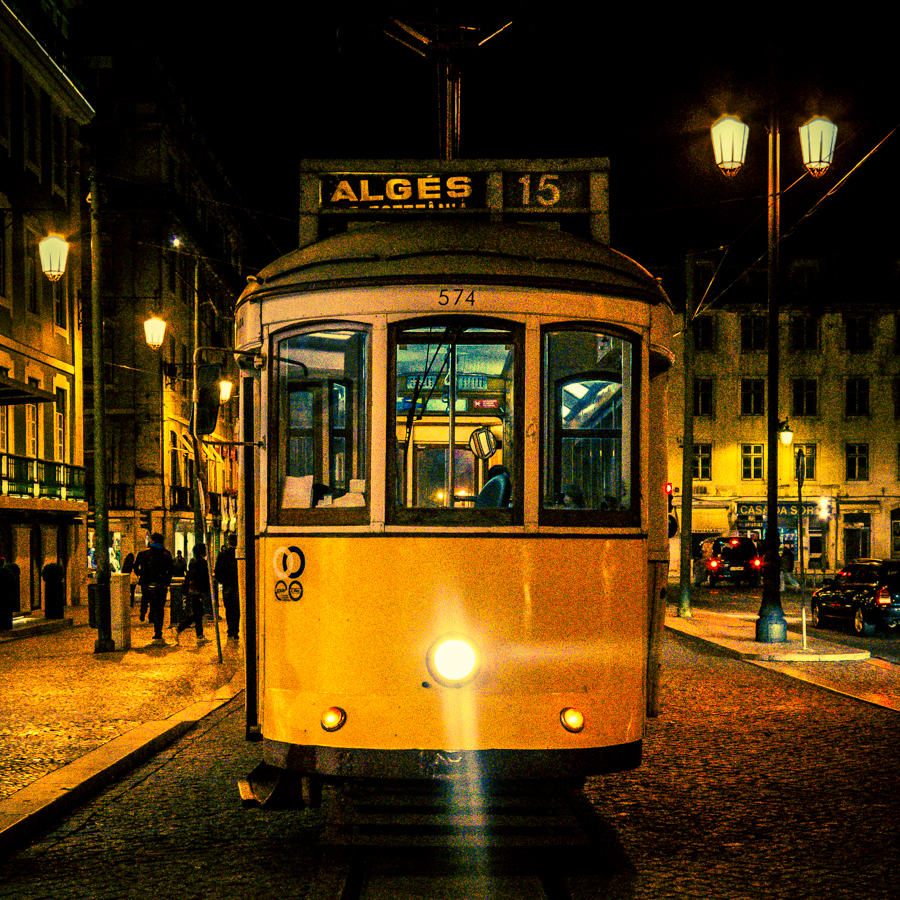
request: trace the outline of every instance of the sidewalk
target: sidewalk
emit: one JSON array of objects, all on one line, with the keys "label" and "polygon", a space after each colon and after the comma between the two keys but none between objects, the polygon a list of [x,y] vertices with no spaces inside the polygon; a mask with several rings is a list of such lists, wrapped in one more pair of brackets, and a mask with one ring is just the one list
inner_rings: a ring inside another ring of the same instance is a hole
[{"label": "sidewalk", "polygon": [[223,663],[219,663],[213,622],[206,622],[204,631],[210,641],[198,645],[192,628],[184,632],[176,645],[174,630],[164,629],[164,644],[152,642],[153,626],[139,620],[139,602],[131,615],[131,649],[109,653],[93,653],[97,632],[89,627],[87,606],[67,607],[64,620],[35,619],[15,626],[13,632],[0,632],[0,843],[0,853],[14,851],[30,837],[189,730],[203,716],[233,699],[243,689],[243,655],[237,642],[225,640],[224,620],[221,624]]},{"label": "sidewalk", "polygon": [[784,599],[783,604],[787,626],[787,642],[775,644],[760,643],[755,640],[756,612],[733,609],[722,611],[694,607],[692,618],[679,618],[677,604],[668,604],[665,622],[665,628],[696,642],[715,647],[728,654],[772,671],[817,685],[832,691],[884,707],[900,711],[900,667],[882,659],[873,659],[867,650],[857,650],[826,640],[807,620],[806,641],[804,645],[802,630],[802,619],[797,601]]}]

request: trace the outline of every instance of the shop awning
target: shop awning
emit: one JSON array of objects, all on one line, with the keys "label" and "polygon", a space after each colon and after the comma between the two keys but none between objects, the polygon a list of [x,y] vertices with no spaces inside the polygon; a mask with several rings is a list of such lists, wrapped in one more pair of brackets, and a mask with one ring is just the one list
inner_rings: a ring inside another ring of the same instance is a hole
[{"label": "shop awning", "polygon": [[0,406],[49,402],[56,402],[55,394],[13,379],[0,373]]},{"label": "shop awning", "polygon": [[722,534],[729,532],[728,507],[701,507],[693,506],[691,520],[691,533]]}]

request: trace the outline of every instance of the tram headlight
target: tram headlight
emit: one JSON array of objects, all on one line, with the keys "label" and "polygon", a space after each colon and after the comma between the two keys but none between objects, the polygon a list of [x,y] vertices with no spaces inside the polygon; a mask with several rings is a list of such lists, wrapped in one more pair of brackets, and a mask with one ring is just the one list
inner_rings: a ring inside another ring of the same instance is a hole
[{"label": "tram headlight", "polygon": [[438,683],[450,687],[460,687],[470,682],[477,674],[480,664],[479,654],[470,641],[463,637],[455,635],[449,635],[441,638],[434,642],[428,652],[426,661],[429,672]]},{"label": "tram headlight", "polygon": [[562,710],[560,714],[560,720],[563,727],[568,731],[573,733],[577,733],[583,730],[585,722],[583,714],[578,710],[570,707]]},{"label": "tram headlight", "polygon": [[347,716],[345,711],[338,707],[330,707],[323,712],[321,719],[321,727],[327,732],[333,732],[338,730],[345,724]]}]

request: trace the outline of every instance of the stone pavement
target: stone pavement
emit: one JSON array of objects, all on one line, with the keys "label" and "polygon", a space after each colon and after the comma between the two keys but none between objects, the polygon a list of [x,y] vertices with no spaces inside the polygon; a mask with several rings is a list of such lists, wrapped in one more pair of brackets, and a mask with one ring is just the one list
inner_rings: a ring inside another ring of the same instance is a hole
[{"label": "stone pavement", "polygon": [[182,634],[176,644],[173,630],[165,629],[164,644],[152,642],[153,626],[138,619],[139,603],[132,612],[131,649],[108,653],[93,653],[97,632],[89,627],[87,606],[67,607],[65,620],[50,621],[39,618],[10,632],[0,632],[0,844],[0,852],[7,852],[190,729],[197,720],[235,696],[242,688],[242,653],[236,641],[227,641],[222,627],[223,663],[219,663],[213,623],[206,622],[205,634],[212,640],[198,645],[192,628]]},{"label": "stone pavement", "polygon": [[[872,658],[868,650],[857,650],[829,640],[811,625],[807,612],[806,632],[804,638],[801,606],[795,596],[786,594],[782,602],[788,627],[787,642],[774,644],[759,643],[754,639],[759,597],[751,595],[742,603],[722,603],[723,609],[710,609],[708,604],[694,605],[692,618],[679,618],[677,604],[668,604],[665,627],[690,639],[715,646],[727,654],[789,677],[805,681],[836,692],[900,712],[900,666],[882,659]],[[670,598],[677,595],[677,586],[669,591]]]},{"label": "stone pavement", "polygon": [[[0,636],[0,788],[0,854],[12,852],[63,815],[191,729],[196,722],[236,697],[242,690],[242,652],[234,641],[223,644],[224,664],[218,664],[215,640],[198,646],[190,629],[176,646],[172,632],[167,630],[164,646],[151,642],[152,627],[132,616],[132,649],[122,652],[94,654],[95,631],[88,626],[85,606],[67,609],[71,623],[36,623],[28,635]],[[798,628],[797,604],[784,603],[790,630],[786,645],[759,645],[754,639],[757,600],[748,595],[742,603],[722,603],[720,610],[696,604],[692,619],[677,618],[677,606],[670,604],[665,627],[707,647],[792,678],[799,679],[894,710],[900,710],[900,667],[828,641],[816,633],[808,635],[805,651]]]}]

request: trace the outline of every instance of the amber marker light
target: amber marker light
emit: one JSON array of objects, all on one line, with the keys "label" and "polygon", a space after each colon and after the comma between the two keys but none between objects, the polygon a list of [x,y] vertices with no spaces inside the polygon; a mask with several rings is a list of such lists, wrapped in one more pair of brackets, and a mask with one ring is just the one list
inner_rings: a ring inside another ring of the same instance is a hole
[{"label": "amber marker light", "polygon": [[566,730],[573,733],[577,733],[583,730],[585,722],[583,714],[579,711],[573,708],[564,708],[560,714],[560,719],[561,723]]},{"label": "amber marker light", "polygon": [[345,724],[347,716],[345,711],[338,707],[330,707],[322,713],[321,722],[322,728],[327,732],[333,732],[338,730]]}]

